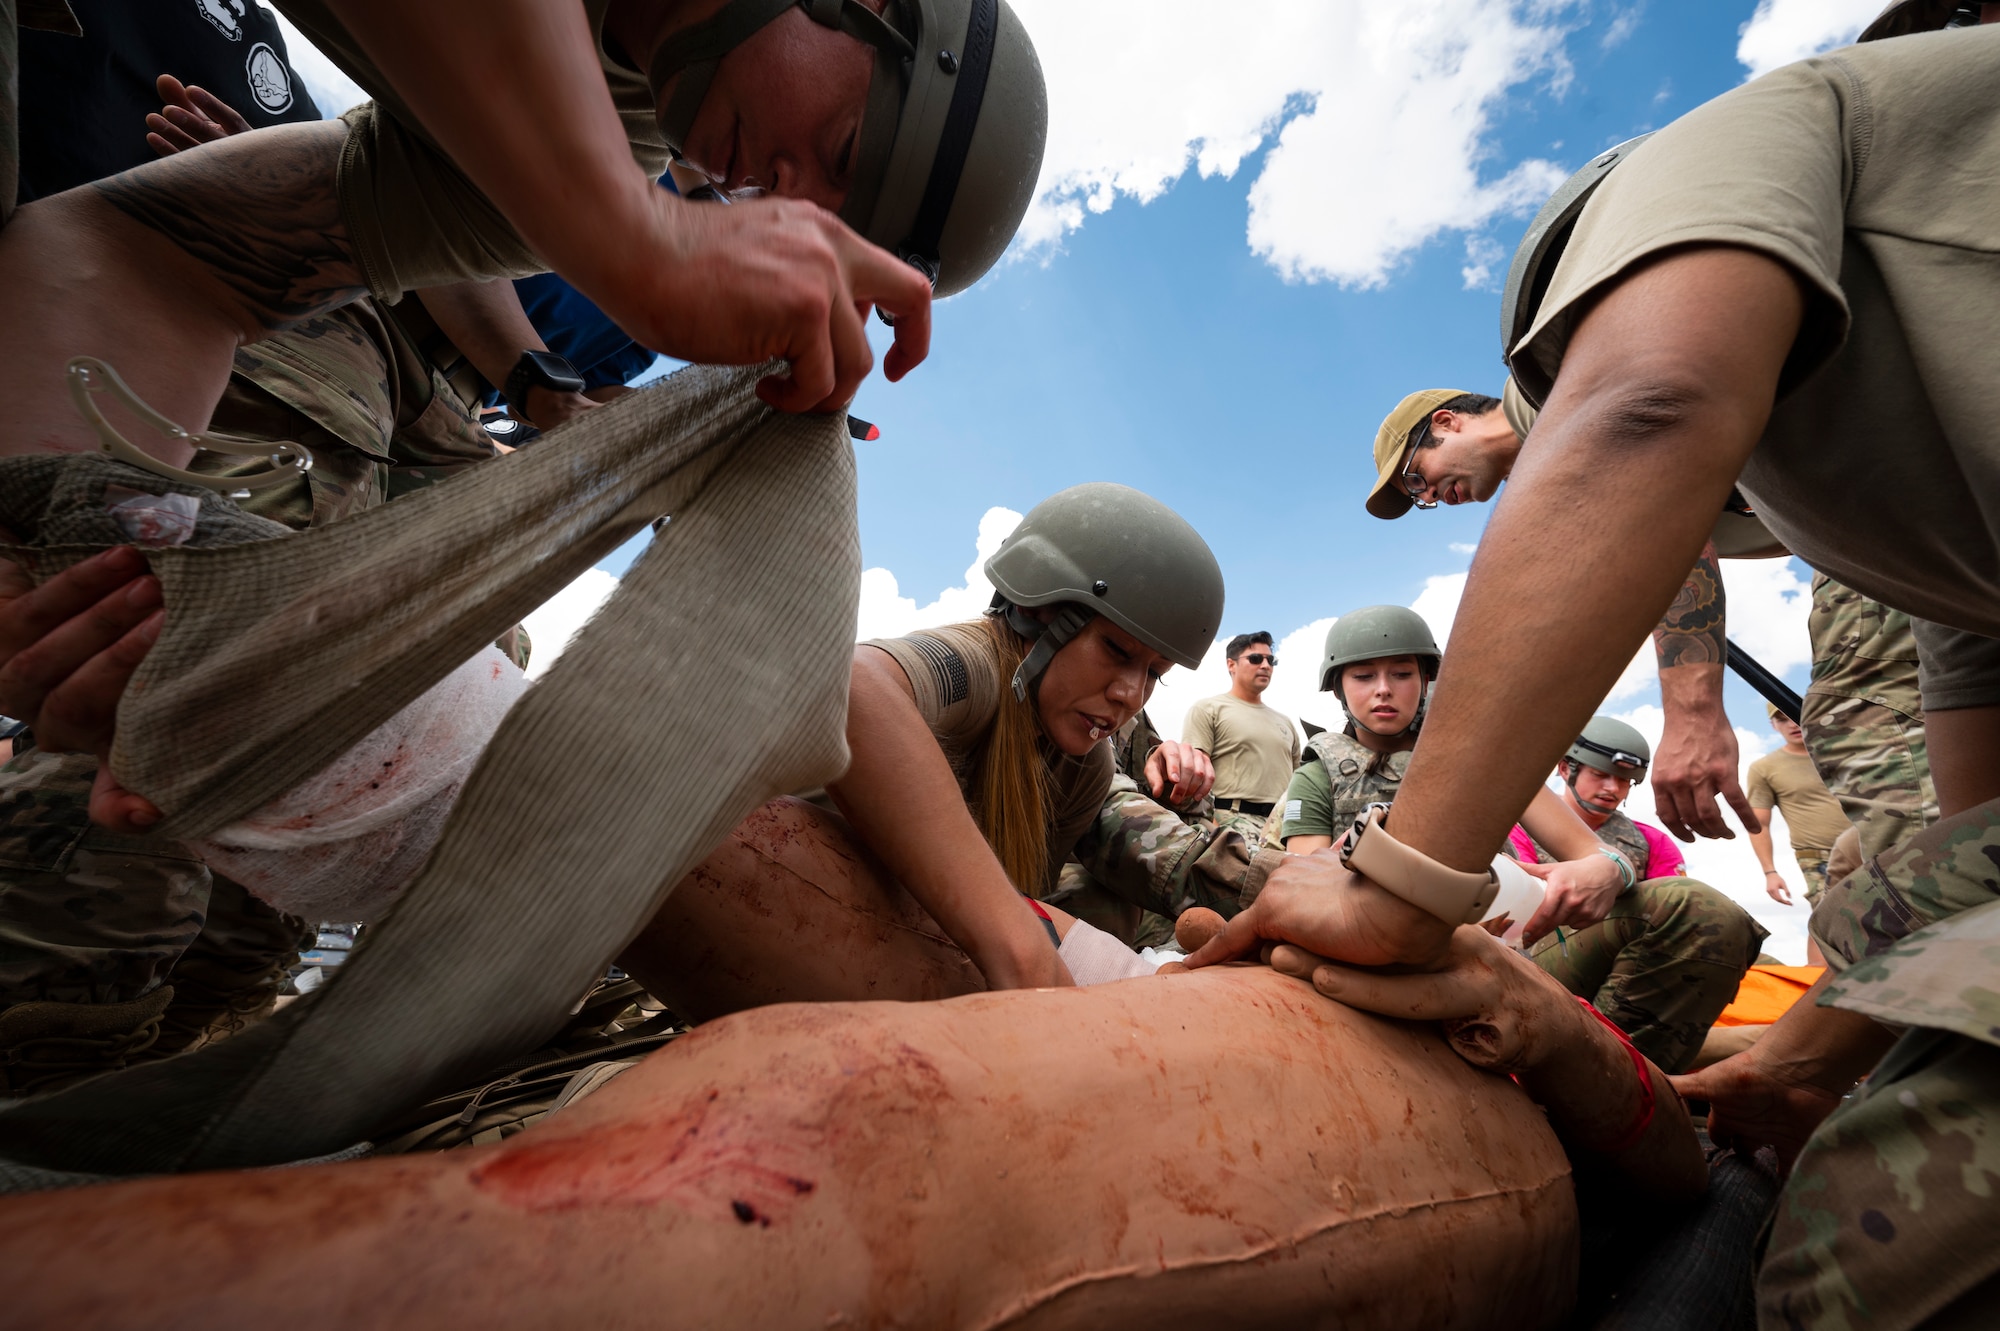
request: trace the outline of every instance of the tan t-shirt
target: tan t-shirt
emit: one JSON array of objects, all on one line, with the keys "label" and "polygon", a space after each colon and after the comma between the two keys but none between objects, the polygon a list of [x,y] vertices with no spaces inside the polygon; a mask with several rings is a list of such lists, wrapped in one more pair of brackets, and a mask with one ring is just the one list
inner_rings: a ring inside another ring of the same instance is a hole
[{"label": "tan t-shirt", "polygon": [[[546,267],[506,219],[438,147],[326,0],[276,0],[276,7],[327,57],[375,100],[343,115],[350,134],[339,163],[336,182],[343,216],[358,263],[374,296],[394,304],[405,290],[462,280],[524,275]],[[585,20],[597,45],[601,71],[638,166],[653,178],[664,172],[670,154],[657,126],[648,78],[604,49],[603,24],[611,0],[581,0]],[[323,107],[328,116],[345,108]]]},{"label": "tan t-shirt", "polygon": [[1217,800],[1242,799],[1274,804],[1282,798],[1299,759],[1299,735],[1290,717],[1261,703],[1246,702],[1230,693],[1202,699],[1191,706],[1184,721],[1182,741],[1209,754],[1217,771],[1213,794]]},{"label": "tan t-shirt", "polygon": [[1768,810],[1775,806],[1785,817],[1793,850],[1801,858],[1823,859],[1841,833],[1851,826],[1835,797],[1828,791],[1808,755],[1791,753],[1781,749],[1754,760],[1749,768],[1748,797],[1753,809]]},{"label": "tan t-shirt", "polygon": [[1533,327],[1511,361],[1524,386],[1545,401],[1574,327],[1594,295],[1650,256],[1689,243],[1720,243],[1758,250],[1787,264],[1806,282],[1809,300],[1768,429],[1741,474],[1740,485],[1773,532],[1812,566],[1891,607],[1972,632],[2000,638],[2000,359],[1992,347],[2000,303],[2000,24],[1873,42],[1785,67],[1717,98],[1659,132],[1613,171],[1582,214]]},{"label": "tan t-shirt", "polygon": [[[928,629],[901,638],[869,640],[865,645],[886,651],[908,676],[918,709],[942,748],[966,800],[977,816],[975,785],[984,745],[992,730],[1003,694],[1011,689],[1011,673],[1004,673],[997,650],[983,623],[976,621]],[[1048,836],[1048,871],[1043,890],[1053,887],[1076,842],[1093,825],[1111,787],[1114,759],[1110,740],[1101,742],[1079,759],[1064,754],[1044,739],[1037,743],[1052,778],[1054,806]]]}]

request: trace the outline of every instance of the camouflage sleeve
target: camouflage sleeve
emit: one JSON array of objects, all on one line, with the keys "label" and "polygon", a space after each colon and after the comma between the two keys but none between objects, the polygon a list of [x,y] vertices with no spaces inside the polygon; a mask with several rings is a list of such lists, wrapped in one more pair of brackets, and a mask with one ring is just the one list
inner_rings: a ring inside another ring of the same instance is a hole
[{"label": "camouflage sleeve", "polygon": [[1233,827],[1193,826],[1145,795],[1129,777],[1116,776],[1095,824],[1077,842],[1072,855],[1094,881],[1117,898],[1171,918],[1196,905],[1210,907],[1228,918],[1253,902],[1275,864],[1282,863],[1283,852]]}]

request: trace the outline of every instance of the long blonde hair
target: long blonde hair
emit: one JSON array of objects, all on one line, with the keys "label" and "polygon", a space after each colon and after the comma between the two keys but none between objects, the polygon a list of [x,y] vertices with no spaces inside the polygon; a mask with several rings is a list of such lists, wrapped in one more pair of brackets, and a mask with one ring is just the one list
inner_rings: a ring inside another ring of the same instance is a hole
[{"label": "long blonde hair", "polygon": [[1011,881],[1025,894],[1039,899],[1045,891],[1048,862],[1047,830],[1052,814],[1052,779],[1038,745],[1040,729],[1033,702],[1016,699],[1010,681],[1030,645],[998,616],[989,616],[983,621],[993,641],[1000,664],[1001,696],[993,727],[984,748],[976,780],[977,816],[981,831]]}]

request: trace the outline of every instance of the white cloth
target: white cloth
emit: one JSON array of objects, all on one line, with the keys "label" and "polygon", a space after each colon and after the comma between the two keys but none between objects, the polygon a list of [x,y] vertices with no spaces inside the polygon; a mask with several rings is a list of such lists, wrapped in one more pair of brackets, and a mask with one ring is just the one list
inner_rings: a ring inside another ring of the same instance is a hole
[{"label": "white cloth", "polygon": [[1113,936],[1080,920],[1075,920],[1060,945],[1059,954],[1077,985],[1085,986],[1150,975],[1157,969],[1157,963],[1150,963]]}]

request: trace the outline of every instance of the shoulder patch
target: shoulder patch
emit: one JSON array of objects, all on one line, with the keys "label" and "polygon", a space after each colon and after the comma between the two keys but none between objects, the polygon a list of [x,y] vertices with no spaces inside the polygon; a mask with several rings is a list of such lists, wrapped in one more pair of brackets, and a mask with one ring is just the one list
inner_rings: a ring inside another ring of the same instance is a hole
[{"label": "shoulder patch", "polygon": [[951,706],[965,700],[969,693],[969,676],[965,662],[956,650],[941,639],[922,634],[908,635],[906,641],[924,657],[929,667],[942,706]]}]

